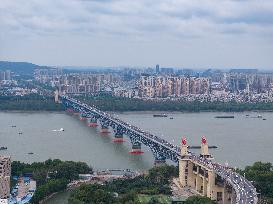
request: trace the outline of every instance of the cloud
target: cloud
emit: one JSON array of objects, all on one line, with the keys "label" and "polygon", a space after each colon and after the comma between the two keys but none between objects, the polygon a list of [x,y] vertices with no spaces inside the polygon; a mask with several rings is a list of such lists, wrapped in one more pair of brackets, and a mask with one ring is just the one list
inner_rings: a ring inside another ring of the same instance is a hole
[{"label": "cloud", "polygon": [[[33,50],[43,50],[45,55],[53,49],[62,48],[64,57],[59,56],[62,62],[72,56],[65,47],[77,47],[82,50],[96,54],[98,50],[109,59],[109,64],[128,59],[132,59],[136,56],[144,60],[139,64],[145,64],[160,58],[166,57],[166,63],[173,62],[180,65],[181,61],[180,51],[184,53],[192,62],[196,63],[195,57],[203,57],[199,64],[213,64],[214,56],[219,54],[218,49],[226,51],[220,56],[224,64],[228,64],[223,56],[230,55],[239,55],[234,57],[237,63],[242,55],[242,64],[247,63],[249,57],[255,54],[244,55],[234,52],[240,44],[240,53],[244,50],[257,50],[256,56],[261,55],[255,64],[259,62],[266,62],[266,66],[273,63],[265,57],[269,56],[268,52],[272,50],[273,38],[273,1],[267,0],[262,1],[257,0],[161,0],[46,0],[0,0],[0,36],[2,57],[16,55],[15,49],[18,55],[28,60],[29,56],[23,55],[22,49],[32,53],[30,44]],[[148,55],[154,55],[149,62]],[[103,58],[96,62],[101,65]],[[42,41],[40,47],[35,44]],[[108,49],[116,53],[108,53]],[[88,55],[84,62],[88,63]],[[166,49],[171,50],[170,52],[162,51]],[[191,50],[191,57],[187,54]],[[10,45],[15,48],[11,51]],[[77,57],[74,52],[72,57]],[[92,59],[91,64],[97,59]],[[56,56],[54,63],[58,61]],[[83,61],[82,57],[77,61]],[[125,52],[126,49],[131,51]]]},{"label": "cloud", "polygon": [[259,31],[258,27],[264,27],[263,32],[272,32],[273,20],[273,1],[257,1],[253,0],[247,1],[224,0],[220,1],[214,0],[193,0],[189,1],[185,0],[140,0],[136,1],[126,0],[116,0],[112,1],[108,0],[101,1],[95,0],[48,0],[44,1],[34,0],[22,1],[24,0],[2,0],[0,7],[0,26],[3,30],[19,32],[18,30],[29,32],[32,34],[39,33],[50,33],[61,34],[65,32],[71,32],[80,35],[86,33],[100,33],[108,35],[119,33],[126,35],[132,35],[133,34],[142,36],[146,34],[161,34],[179,36],[202,36],[208,34],[221,34],[226,33],[238,35],[238,30],[235,25],[247,25],[239,29],[241,33],[246,33],[250,34]]}]

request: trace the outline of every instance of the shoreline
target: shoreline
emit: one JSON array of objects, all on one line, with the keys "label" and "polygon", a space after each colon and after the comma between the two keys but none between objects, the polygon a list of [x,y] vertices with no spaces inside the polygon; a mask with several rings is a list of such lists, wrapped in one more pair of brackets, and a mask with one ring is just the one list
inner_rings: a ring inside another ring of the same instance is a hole
[{"label": "shoreline", "polygon": [[[268,113],[273,113],[273,109],[271,110],[261,110],[253,109],[255,110],[236,111],[228,111],[214,110],[210,110],[192,111],[180,111],[174,110],[176,111],[170,110],[130,110],[126,111],[112,110],[103,110],[103,111],[111,113],[167,113],[165,112],[172,113],[241,113],[254,112],[258,112],[263,113],[261,112]],[[40,113],[38,112],[45,113],[60,113],[67,112],[64,110],[0,110],[0,113]]]},{"label": "shoreline", "polygon": [[61,113],[65,111],[66,110],[0,110],[0,113],[35,113],[39,112],[43,113],[47,112],[48,113],[59,113],[57,112]]}]

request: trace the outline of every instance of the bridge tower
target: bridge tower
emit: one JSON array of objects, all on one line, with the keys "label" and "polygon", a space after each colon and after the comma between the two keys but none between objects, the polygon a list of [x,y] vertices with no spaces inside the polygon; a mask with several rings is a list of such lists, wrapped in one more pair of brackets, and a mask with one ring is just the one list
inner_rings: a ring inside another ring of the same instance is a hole
[{"label": "bridge tower", "polygon": [[55,103],[61,103],[59,99],[59,92],[57,88],[54,93],[55,97],[54,96]]},{"label": "bridge tower", "polygon": [[184,137],[181,142],[181,158],[179,160],[179,180],[181,187],[185,187],[188,186],[188,182],[189,174],[188,176],[189,170],[189,165],[191,165],[190,163],[190,159],[188,151],[188,147],[186,138]]},{"label": "bridge tower", "polygon": [[212,155],[210,154],[209,153],[208,144],[205,136],[203,136],[201,142],[201,152],[200,156],[207,159],[211,159],[209,160],[213,159]]}]

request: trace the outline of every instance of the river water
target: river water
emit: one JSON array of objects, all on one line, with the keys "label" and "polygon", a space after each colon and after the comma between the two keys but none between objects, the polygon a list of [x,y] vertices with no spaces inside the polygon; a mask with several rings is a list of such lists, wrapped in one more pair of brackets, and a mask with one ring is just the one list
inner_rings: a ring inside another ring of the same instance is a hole
[{"label": "river water", "polygon": [[[143,146],[144,155],[132,155],[127,153],[130,151],[131,145],[127,138],[127,142],[120,144],[112,143],[113,135],[105,136],[99,135],[99,128],[92,128],[87,126],[86,122],[80,121],[78,117],[64,112],[0,112],[0,146],[5,146],[9,149],[0,151],[0,155],[11,155],[13,160],[18,160],[26,162],[43,161],[49,158],[57,158],[65,160],[85,161],[96,169],[117,168],[147,169],[153,166],[153,157],[151,151],[147,148]],[[153,118],[154,112],[128,112],[126,113],[113,113],[123,120],[136,125],[157,135],[175,144],[179,145],[182,136],[186,136],[189,145],[200,145],[202,136],[205,135],[209,144],[219,147],[210,151],[217,161],[223,163],[228,162],[230,165],[242,168],[256,161],[264,161],[273,162],[273,113],[268,112],[260,113],[253,112],[243,113],[233,113],[228,115],[234,115],[235,119],[218,119],[214,117],[217,115],[227,115],[222,113],[167,113],[169,117],[165,118]],[[260,114],[265,120],[256,117]],[[63,132],[53,130],[58,130],[64,128]]]}]

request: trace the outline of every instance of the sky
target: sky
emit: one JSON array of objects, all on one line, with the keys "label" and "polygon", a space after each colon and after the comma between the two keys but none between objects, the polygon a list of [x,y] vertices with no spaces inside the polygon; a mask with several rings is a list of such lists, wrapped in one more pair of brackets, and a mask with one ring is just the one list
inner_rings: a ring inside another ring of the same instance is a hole
[{"label": "sky", "polygon": [[248,68],[273,69],[273,0],[0,0],[0,60],[17,61],[26,61],[42,65],[67,66],[107,66],[154,67],[159,63],[161,67],[198,68]]}]

